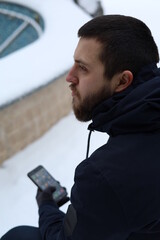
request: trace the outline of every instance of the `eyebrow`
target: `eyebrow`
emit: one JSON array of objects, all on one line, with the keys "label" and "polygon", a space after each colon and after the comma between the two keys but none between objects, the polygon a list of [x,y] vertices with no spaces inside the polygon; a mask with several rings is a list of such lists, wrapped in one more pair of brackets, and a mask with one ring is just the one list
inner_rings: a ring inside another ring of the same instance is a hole
[{"label": "eyebrow", "polygon": [[89,66],[89,64],[82,60],[75,59],[75,62],[79,64],[83,64],[87,66]]}]

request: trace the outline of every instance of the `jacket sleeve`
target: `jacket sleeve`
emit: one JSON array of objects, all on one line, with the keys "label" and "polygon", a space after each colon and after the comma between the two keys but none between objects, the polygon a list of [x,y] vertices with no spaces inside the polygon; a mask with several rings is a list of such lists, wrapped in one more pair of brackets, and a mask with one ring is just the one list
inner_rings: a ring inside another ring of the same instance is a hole
[{"label": "jacket sleeve", "polygon": [[39,209],[39,227],[41,234],[43,240],[69,240],[73,239],[71,237],[74,229],[77,222],[77,218],[75,210],[72,205],[71,203],[69,207],[66,214],[59,210],[58,206],[52,202],[46,202],[46,203],[40,206]]},{"label": "jacket sleeve", "polygon": [[43,240],[65,240],[65,237],[63,231],[63,222],[65,214],[62,211],[61,212],[56,204],[56,203],[48,201],[40,206],[39,209],[39,227],[41,234]]},{"label": "jacket sleeve", "polygon": [[[104,178],[98,170],[94,168],[91,164],[84,160],[77,168],[75,174],[75,183],[72,188],[71,195],[71,203],[72,201],[71,209],[68,210],[66,214],[61,212],[56,205],[52,204],[46,204],[40,207],[39,212],[40,216],[39,223],[40,229],[43,239],[48,240],[88,240],[90,239],[95,240],[99,239],[104,240],[123,240],[128,238],[129,234],[129,228],[127,225],[125,215],[122,207],[120,202],[118,198],[112,189]],[[68,232],[68,226],[70,226],[70,230]]]}]

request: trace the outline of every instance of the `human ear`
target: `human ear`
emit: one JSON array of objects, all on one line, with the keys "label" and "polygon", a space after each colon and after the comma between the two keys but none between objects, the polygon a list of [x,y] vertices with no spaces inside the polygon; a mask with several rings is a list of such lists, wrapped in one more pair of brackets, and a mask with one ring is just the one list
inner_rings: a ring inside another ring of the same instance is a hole
[{"label": "human ear", "polygon": [[126,70],[121,73],[119,75],[117,83],[115,90],[116,93],[117,91],[117,93],[122,91],[126,89],[128,87],[129,87],[133,80],[133,75],[131,71],[127,70]]}]

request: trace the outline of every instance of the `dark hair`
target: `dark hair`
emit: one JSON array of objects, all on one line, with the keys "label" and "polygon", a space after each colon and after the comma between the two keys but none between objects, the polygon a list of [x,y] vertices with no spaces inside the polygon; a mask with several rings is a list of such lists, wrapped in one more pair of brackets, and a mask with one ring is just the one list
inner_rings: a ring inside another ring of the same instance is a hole
[{"label": "dark hair", "polygon": [[152,36],[150,29],[141,21],[135,18],[129,16],[117,15],[102,15],[104,16],[97,17],[91,20],[85,24],[79,29],[78,34],[79,37],[90,38],[94,38],[102,44],[102,49],[100,59],[105,66],[105,74],[108,78],[112,78],[114,74],[121,72],[124,70],[129,70],[135,75],[139,72],[141,68],[149,64],[159,62],[159,55],[158,51],[157,46]]}]

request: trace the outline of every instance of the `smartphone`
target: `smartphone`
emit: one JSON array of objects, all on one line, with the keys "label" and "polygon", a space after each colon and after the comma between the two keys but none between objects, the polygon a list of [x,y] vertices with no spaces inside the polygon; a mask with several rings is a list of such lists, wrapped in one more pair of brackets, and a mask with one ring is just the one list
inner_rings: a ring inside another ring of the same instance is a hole
[{"label": "smartphone", "polygon": [[65,199],[67,199],[67,193],[66,189],[61,186],[59,182],[56,181],[46,169],[42,166],[38,166],[27,174],[30,179],[36,184],[41,191],[44,191],[47,187],[52,186],[56,188],[56,189],[53,193],[53,198],[54,200],[57,204],[61,202],[65,203],[66,202]]}]

